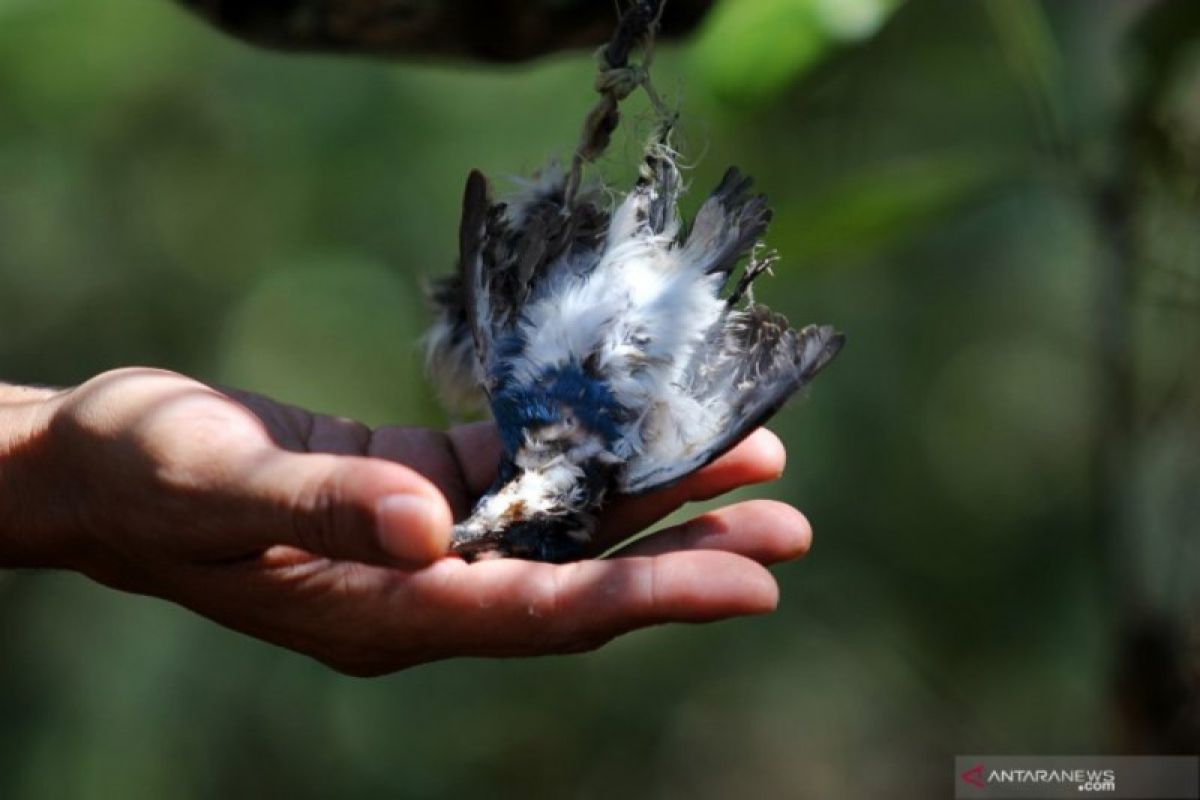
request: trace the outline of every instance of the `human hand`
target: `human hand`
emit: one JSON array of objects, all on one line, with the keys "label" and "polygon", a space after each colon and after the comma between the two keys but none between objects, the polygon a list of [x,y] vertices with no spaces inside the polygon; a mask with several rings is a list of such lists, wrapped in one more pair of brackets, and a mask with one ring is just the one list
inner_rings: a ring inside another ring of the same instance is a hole
[{"label": "human hand", "polygon": [[[613,558],[557,565],[503,559],[468,564],[446,554],[453,517],[463,517],[494,476],[500,446],[490,423],[471,424],[443,433],[422,428],[384,427],[373,431],[349,420],[316,415],[251,394],[222,392],[176,374],[146,369],[112,371],[45,401],[42,429],[0,455],[10,469],[0,469],[0,492],[17,493],[24,516],[3,524],[22,533],[22,563],[77,569],[112,587],[168,598],[231,628],[304,653],[349,674],[371,675],[448,657],[533,655],[591,649],[626,631],[666,622],[700,622],[769,611],[777,604],[777,586],[763,565],[797,557],[808,548],[810,531],[801,514],[783,503],[761,500],[731,505],[637,542]],[[599,549],[618,543],[684,504],[779,476],[784,464],[784,449],[773,435],[761,430],[725,456],[672,488],[644,497],[614,499],[602,518]],[[4,563],[5,526],[0,526],[0,563]]]}]

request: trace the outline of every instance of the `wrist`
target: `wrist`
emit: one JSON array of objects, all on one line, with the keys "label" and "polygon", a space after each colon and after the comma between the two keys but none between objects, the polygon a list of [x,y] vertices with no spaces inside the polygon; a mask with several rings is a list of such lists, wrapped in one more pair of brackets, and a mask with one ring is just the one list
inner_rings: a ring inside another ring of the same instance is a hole
[{"label": "wrist", "polygon": [[52,389],[0,385],[0,568],[25,567],[62,567],[69,563],[65,544],[70,528],[62,522],[62,508],[55,502],[53,466],[54,460],[49,451],[50,423],[62,393]]}]

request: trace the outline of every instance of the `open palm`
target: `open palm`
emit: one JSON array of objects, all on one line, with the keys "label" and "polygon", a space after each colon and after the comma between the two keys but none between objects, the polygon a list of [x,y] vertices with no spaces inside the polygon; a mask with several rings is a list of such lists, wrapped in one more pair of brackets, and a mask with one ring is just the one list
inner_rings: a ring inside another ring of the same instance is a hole
[{"label": "open palm", "polygon": [[[314,414],[247,393],[224,392],[172,373],[134,368],[107,373],[55,399],[45,447],[37,449],[44,470],[71,491],[69,521],[46,521],[47,529],[72,531],[58,561],[117,587],[168,598],[232,628],[299,651],[351,674],[378,674],[446,657],[530,655],[588,650],[632,629],[673,621],[697,622],[770,611],[777,602],[777,586],[763,565],[800,556],[808,547],[809,527],[799,512],[782,503],[760,500],[734,504],[634,543],[612,558],[558,565],[504,559],[469,564],[446,554],[452,517],[461,518],[493,479],[500,447],[492,425],[480,422],[443,432],[413,427],[369,428],[348,420]],[[727,455],[670,489],[645,497],[613,499],[602,519],[598,549],[619,543],[689,501],[711,498],[739,486],[776,478],[783,469],[784,449],[771,434],[760,430]]]}]

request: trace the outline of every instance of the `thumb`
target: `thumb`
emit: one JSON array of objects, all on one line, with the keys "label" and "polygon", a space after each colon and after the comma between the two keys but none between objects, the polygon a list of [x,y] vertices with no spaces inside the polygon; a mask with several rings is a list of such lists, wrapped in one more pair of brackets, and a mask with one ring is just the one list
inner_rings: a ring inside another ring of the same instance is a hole
[{"label": "thumb", "polygon": [[259,527],[265,546],[280,544],[295,546],[313,554],[335,559],[387,564],[423,565],[447,554],[453,521],[446,499],[434,485],[413,470],[393,462],[371,458],[271,451],[252,467],[241,484],[264,516]]}]

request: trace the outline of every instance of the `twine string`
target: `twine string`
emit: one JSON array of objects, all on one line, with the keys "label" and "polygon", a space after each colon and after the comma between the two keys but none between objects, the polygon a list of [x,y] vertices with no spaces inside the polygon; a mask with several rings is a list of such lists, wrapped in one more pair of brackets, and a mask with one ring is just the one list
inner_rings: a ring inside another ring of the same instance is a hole
[{"label": "twine string", "polygon": [[[596,53],[600,67],[593,86],[601,96],[585,118],[580,140],[573,155],[565,189],[567,209],[573,208],[580,185],[584,165],[594,161],[605,152],[620,121],[619,104],[640,87],[645,91],[656,114],[665,120],[673,116],[651,84],[649,73],[654,53],[654,41],[666,0],[638,0],[621,18],[611,41]],[[642,55],[641,63],[630,63],[630,55],[640,47]]]}]

